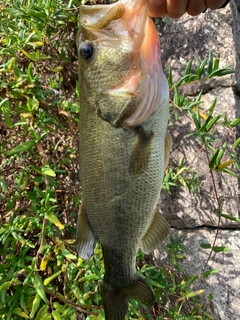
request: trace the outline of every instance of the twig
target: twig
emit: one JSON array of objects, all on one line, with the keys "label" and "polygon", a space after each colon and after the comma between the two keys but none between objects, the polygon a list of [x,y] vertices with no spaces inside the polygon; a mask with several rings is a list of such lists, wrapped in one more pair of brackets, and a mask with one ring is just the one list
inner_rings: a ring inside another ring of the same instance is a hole
[{"label": "twig", "polygon": [[19,205],[20,202],[17,201],[14,208],[5,214],[3,217],[6,218],[9,216],[18,209]]},{"label": "twig", "polygon": [[169,102],[173,104],[172,105],[176,108],[174,109],[177,109],[183,113],[190,121],[191,119],[191,122],[193,122],[192,118],[186,113],[185,113],[183,109],[182,111],[176,103],[175,104],[173,100],[169,99]]},{"label": "twig", "polygon": [[[213,251],[213,247],[215,246],[216,240],[217,240],[220,228],[220,225],[221,217],[219,213],[217,227],[215,237],[213,243],[212,247],[211,245],[211,250],[204,266],[201,277],[204,273],[208,264],[209,261],[212,255]],[[212,181],[214,192],[218,207],[220,213],[221,208],[216,186],[214,176],[212,170],[210,170],[210,173]],[[204,144],[207,158],[209,164],[210,160],[210,159],[207,147],[205,138],[203,137]]]},{"label": "twig", "polygon": [[84,306],[74,303],[69,300],[65,298],[60,297],[54,293],[50,290],[49,291],[46,287],[44,288],[47,293],[53,296],[60,301],[73,306],[74,307],[78,310],[85,313],[91,315],[95,315],[95,316],[99,315],[95,312],[88,311],[85,309],[93,308],[97,309],[101,309],[104,307],[98,306]]},{"label": "twig", "polygon": [[46,217],[44,217],[43,222],[41,236],[41,242],[38,250],[36,254],[35,268],[38,269],[37,264],[38,266],[38,261],[41,247],[43,246],[44,242],[44,234],[46,222]]}]

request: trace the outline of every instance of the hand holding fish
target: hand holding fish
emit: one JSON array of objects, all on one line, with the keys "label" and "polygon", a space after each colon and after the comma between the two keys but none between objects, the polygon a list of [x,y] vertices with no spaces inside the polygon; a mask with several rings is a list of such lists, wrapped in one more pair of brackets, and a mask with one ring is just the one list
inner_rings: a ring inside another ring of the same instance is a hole
[{"label": "hand holding fish", "polygon": [[218,9],[225,5],[230,1],[222,0],[149,0],[149,15],[153,17],[160,17],[164,15],[167,15],[172,18],[178,18],[187,12],[190,15],[195,16],[203,12],[207,8],[213,10]]}]

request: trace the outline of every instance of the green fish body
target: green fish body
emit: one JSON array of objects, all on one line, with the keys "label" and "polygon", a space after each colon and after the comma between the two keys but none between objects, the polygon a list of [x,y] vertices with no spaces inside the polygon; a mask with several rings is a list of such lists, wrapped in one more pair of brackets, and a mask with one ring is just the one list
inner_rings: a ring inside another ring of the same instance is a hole
[{"label": "green fish body", "polygon": [[161,186],[171,144],[170,138],[166,133],[169,106],[168,87],[162,71],[158,36],[153,23],[147,14],[148,4],[145,0],[124,0],[111,5],[81,6],[81,26],[78,36],[80,99],[80,167],[82,191],[82,203],[77,224],[77,250],[82,259],[89,259],[93,253],[96,240],[100,240],[103,252],[105,271],[102,292],[106,320],[123,320],[127,311],[129,298],[137,299],[147,305],[152,305],[154,301],[153,293],[143,278],[139,276],[136,270],[136,256],[140,246],[144,253],[150,253],[165,238],[169,231],[169,226],[164,217],[155,210],[160,194]]}]

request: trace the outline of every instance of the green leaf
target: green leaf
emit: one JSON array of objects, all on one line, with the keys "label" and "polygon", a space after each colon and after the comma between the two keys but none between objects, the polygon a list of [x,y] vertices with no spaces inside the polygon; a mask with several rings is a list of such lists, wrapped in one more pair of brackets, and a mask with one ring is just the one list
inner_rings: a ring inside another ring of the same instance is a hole
[{"label": "green leaf", "polygon": [[7,192],[8,190],[7,184],[5,180],[5,179],[0,176],[0,189],[3,189],[1,190]]},{"label": "green leaf", "polygon": [[62,273],[62,270],[60,270],[51,276],[45,279],[44,280],[43,284],[46,286],[50,284],[52,280],[53,280],[57,277]]},{"label": "green leaf", "polygon": [[191,77],[195,77],[196,79],[196,75],[192,75],[188,74],[186,75],[179,80],[175,85],[177,88],[183,83],[181,82],[185,82],[183,81],[187,82],[188,79],[191,75]]},{"label": "green leaf", "polygon": [[191,59],[189,60],[184,72],[184,76],[189,75],[191,74],[191,70],[193,59]]},{"label": "green leaf", "polygon": [[6,104],[8,108],[10,104],[9,98],[7,98],[3,99],[0,103],[0,108],[5,104]]},{"label": "green leaf", "polygon": [[218,98],[215,98],[212,103],[208,110],[208,113],[211,114],[212,114],[216,105],[217,99]]},{"label": "green leaf", "polygon": [[42,300],[41,296],[37,293],[39,292],[37,292],[34,298],[32,305],[31,313],[30,314],[30,318],[33,318],[38,309],[39,309],[41,300]]},{"label": "green leaf", "polygon": [[232,147],[234,149],[236,149],[240,144],[240,138],[238,138],[234,143]]},{"label": "green leaf", "polygon": [[197,275],[190,277],[186,282],[184,286],[187,287],[189,286],[199,278],[199,276]]},{"label": "green leaf", "polygon": [[29,317],[26,313],[26,312],[21,309],[22,308],[17,307],[13,309],[13,314],[15,314],[21,317],[21,318],[28,319],[29,319]]},{"label": "green leaf", "polygon": [[6,108],[2,107],[2,112],[3,112],[6,124],[9,128],[12,128],[13,126],[13,124],[9,115],[9,112]]},{"label": "green leaf", "polygon": [[191,102],[189,102],[191,103],[187,105],[186,108],[183,109],[191,109],[196,106],[198,106],[202,103],[204,102],[200,101],[196,101],[198,100]]},{"label": "green leaf", "polygon": [[200,246],[205,249],[210,249],[211,248],[211,244],[209,243],[200,243]]},{"label": "green leaf", "polygon": [[58,310],[60,313],[63,313],[65,309],[63,305],[62,305],[58,302],[54,302],[53,305],[54,309]]},{"label": "green leaf", "polygon": [[45,291],[41,278],[36,274],[32,274],[32,278],[31,276],[32,282],[33,284],[35,289],[39,295],[46,304],[49,304],[49,302],[46,296]]},{"label": "green leaf", "polygon": [[200,130],[201,126],[201,124],[199,118],[196,114],[192,113],[192,118],[196,127],[197,130]]},{"label": "green leaf", "polygon": [[208,277],[209,275],[214,274],[218,274],[219,272],[219,270],[217,269],[212,269],[210,270],[209,270],[205,272],[204,273],[202,276],[204,279]]},{"label": "green leaf", "polygon": [[54,320],[62,320],[62,317],[58,310],[54,310],[52,313],[52,316]]},{"label": "green leaf", "polygon": [[233,170],[227,169],[226,168],[222,170],[224,172],[229,174],[234,177],[239,178],[239,175],[232,171]]},{"label": "green leaf", "polygon": [[208,298],[211,302],[213,299],[213,294],[211,293],[209,293]]},{"label": "green leaf", "polygon": [[77,258],[77,256],[73,254],[68,250],[67,249],[63,249],[62,252],[63,255],[68,259],[72,260],[76,260]]},{"label": "green leaf", "polygon": [[238,222],[240,223],[240,219],[234,217],[226,214],[223,214],[219,215],[227,219]]},{"label": "green leaf", "polygon": [[227,68],[219,69],[218,69],[212,72],[208,77],[209,78],[215,77],[217,76],[219,77],[234,73],[236,72],[233,70],[231,70],[226,67]]},{"label": "green leaf", "polygon": [[220,150],[217,150],[216,152],[212,157],[209,163],[209,168],[212,169],[214,168],[216,161],[220,152]]},{"label": "green leaf", "polygon": [[185,156],[183,156],[179,163],[178,168],[179,169],[181,169],[183,166],[185,160]]},{"label": "green leaf", "polygon": [[44,314],[41,319],[42,320],[52,320],[52,318],[50,314]]},{"label": "green leaf", "polygon": [[222,117],[222,114],[219,114],[217,115],[209,121],[206,125],[206,132],[209,132],[211,129],[219,119],[220,118]]},{"label": "green leaf", "polygon": [[164,286],[162,285],[158,282],[150,278],[147,279],[148,284],[150,284],[150,285],[155,287],[164,289]]},{"label": "green leaf", "polygon": [[46,315],[49,308],[49,306],[47,305],[43,305],[38,312],[36,316],[35,320],[42,320],[44,315]]},{"label": "green leaf", "polygon": [[99,279],[97,275],[93,274],[89,274],[91,275],[87,275],[79,279],[78,282],[85,282],[94,281]]},{"label": "green leaf", "polygon": [[170,89],[173,85],[172,70],[171,65],[169,66],[169,70],[168,75],[169,73],[168,78],[168,83]]},{"label": "green leaf", "polygon": [[216,246],[212,247],[212,250],[215,252],[230,252],[232,251],[228,248],[224,246]]},{"label": "green leaf", "polygon": [[32,54],[34,53],[29,53],[23,49],[21,50],[24,55],[30,60],[35,62],[38,61],[38,56],[37,58],[36,53]]},{"label": "green leaf", "polygon": [[215,57],[213,69],[214,71],[218,69],[220,60],[220,53],[218,53],[216,59]]},{"label": "green leaf", "polygon": [[230,126],[233,127],[237,126],[240,122],[240,117],[237,118],[230,123]]},{"label": "green leaf", "polygon": [[62,224],[58,219],[53,213],[47,213],[46,215],[46,219],[52,223],[61,230],[65,229],[64,228],[64,224],[63,226]]},{"label": "green leaf", "polygon": [[15,65],[16,61],[16,57],[12,58],[6,63],[6,66],[7,70],[12,70]]},{"label": "green leaf", "polygon": [[208,74],[211,74],[212,73],[213,65],[213,57],[212,50],[209,51],[208,65],[208,69],[207,67]]},{"label": "green leaf", "polygon": [[[231,157],[234,161],[236,167],[240,172],[240,162],[237,156],[234,152],[230,152]],[[0,179],[0,184],[1,182],[1,177]]]},{"label": "green leaf", "polygon": [[189,83],[196,80],[197,76],[198,75],[190,74],[192,75],[188,75],[187,83]]},{"label": "green leaf", "polygon": [[27,305],[27,301],[26,292],[23,290],[20,297],[20,306],[27,314],[28,312]]},{"label": "green leaf", "polygon": [[194,55],[195,60],[197,61],[199,67],[201,65],[201,61],[198,57]]},{"label": "green leaf", "polygon": [[200,73],[201,76],[204,75],[205,72],[204,71],[205,66],[207,62],[207,58],[205,58],[202,62],[200,66],[199,65]]},{"label": "green leaf", "polygon": [[203,289],[199,290],[190,292],[188,294],[187,293],[185,297],[189,299],[190,298],[197,296],[203,293],[205,291]]},{"label": "green leaf", "polygon": [[38,167],[32,164],[30,164],[30,166],[33,170],[39,174],[42,174],[41,168]]},{"label": "green leaf", "polygon": [[209,115],[202,125],[199,131],[199,132],[203,133],[207,132],[206,129],[206,127],[210,121],[211,121],[212,117],[213,116]]},{"label": "green leaf", "polygon": [[9,156],[23,152],[25,152],[31,150],[35,144],[35,141],[33,140],[29,140],[25,142],[24,142],[21,144],[20,144],[9,151],[8,150],[7,155],[9,155]]},{"label": "green leaf", "polygon": [[216,160],[216,166],[220,165],[220,163],[226,150],[227,145],[225,142],[219,150],[219,153]]},{"label": "green leaf", "polygon": [[56,175],[54,171],[47,165],[46,165],[41,169],[41,173],[44,175],[50,176],[52,177],[56,177]]},{"label": "green leaf", "polygon": [[0,287],[0,294],[2,290],[6,290],[7,289],[11,286],[11,282],[7,282],[3,283]]},{"label": "green leaf", "polygon": [[202,90],[201,90],[198,95],[196,99],[196,101],[199,101],[200,103],[202,96]]},{"label": "green leaf", "polygon": [[180,104],[180,96],[176,85],[174,85],[174,97],[173,101],[178,107]]}]

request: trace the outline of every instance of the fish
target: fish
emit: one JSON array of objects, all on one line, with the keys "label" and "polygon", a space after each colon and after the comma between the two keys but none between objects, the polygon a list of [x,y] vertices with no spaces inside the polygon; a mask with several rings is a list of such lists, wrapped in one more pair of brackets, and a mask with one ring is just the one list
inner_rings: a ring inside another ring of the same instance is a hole
[{"label": "fish", "polygon": [[96,241],[100,242],[102,248],[105,271],[101,291],[106,320],[123,320],[128,310],[128,299],[135,299],[150,307],[154,304],[154,294],[144,278],[139,275],[136,269],[136,256],[140,247],[144,254],[151,253],[169,232],[170,227],[164,216],[160,214],[156,208],[159,199],[164,172],[168,162],[171,145],[171,138],[167,131],[169,108],[169,95],[168,84],[163,72],[160,55],[159,37],[152,19],[148,15],[148,0],[122,0],[112,4],[80,5],[80,26],[77,39],[80,103],[80,145],[79,149],[82,198],[76,228],[76,247],[80,257],[87,260],[93,255]]}]

